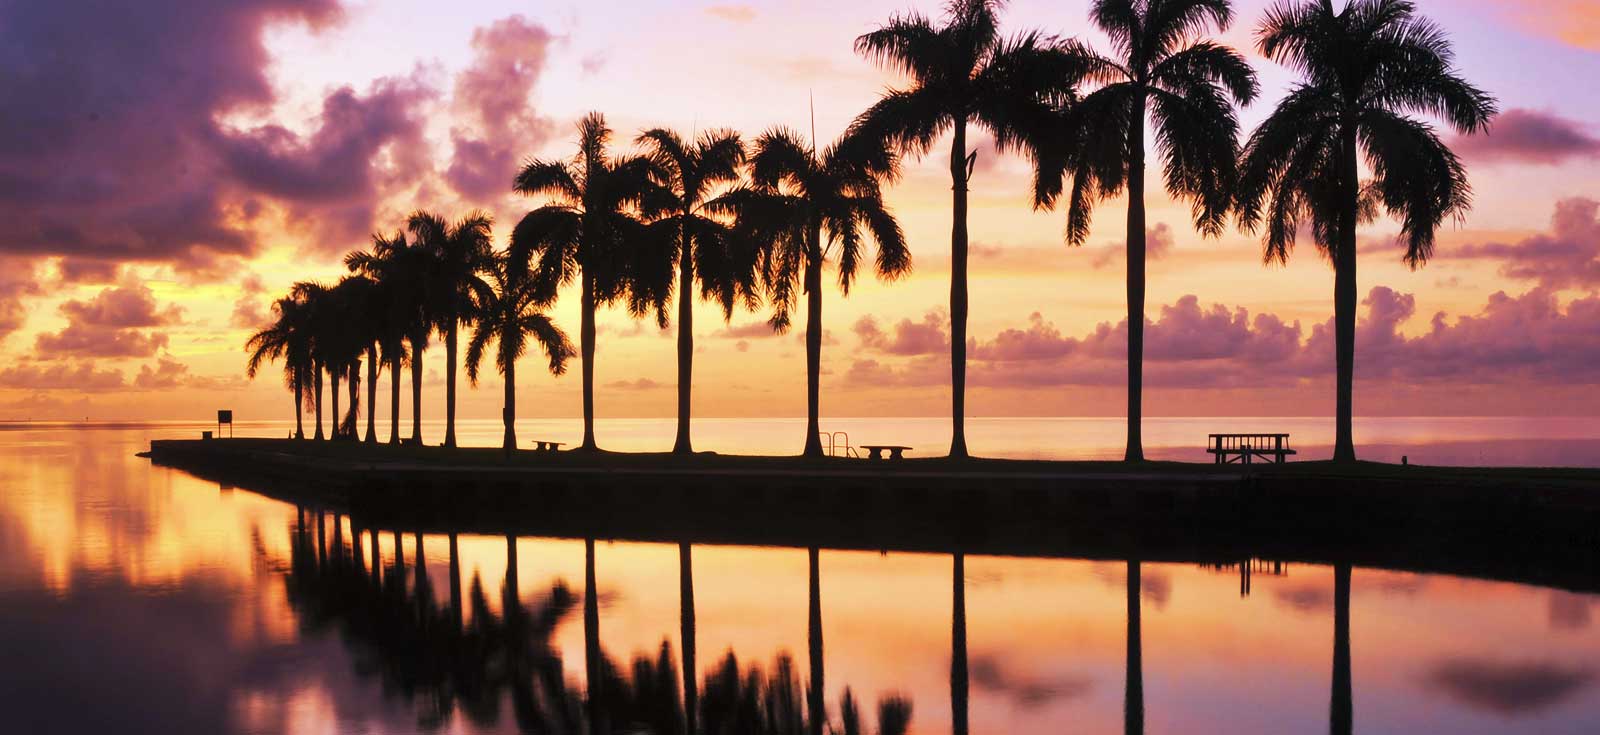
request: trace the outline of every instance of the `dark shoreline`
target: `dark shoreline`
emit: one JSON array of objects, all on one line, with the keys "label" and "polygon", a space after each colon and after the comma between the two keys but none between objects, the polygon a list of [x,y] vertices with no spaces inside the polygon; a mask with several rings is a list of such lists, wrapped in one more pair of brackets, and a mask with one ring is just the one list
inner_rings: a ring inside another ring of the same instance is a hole
[{"label": "dark shoreline", "polygon": [[707,455],[519,453],[508,461],[498,449],[417,447],[240,439],[152,441],[151,456],[157,463],[303,505],[348,513],[360,527],[390,530],[925,552],[1225,563],[1254,558],[1454,574],[1600,593],[1600,471],[1578,469],[1482,469],[1309,462],[1245,468],[1204,464],[915,459],[902,462]]}]

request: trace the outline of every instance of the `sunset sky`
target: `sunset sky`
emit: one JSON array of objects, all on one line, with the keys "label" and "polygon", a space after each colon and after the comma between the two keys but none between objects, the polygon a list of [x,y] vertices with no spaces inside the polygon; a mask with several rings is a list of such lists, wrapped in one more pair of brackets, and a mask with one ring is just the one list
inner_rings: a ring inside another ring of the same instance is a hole
[{"label": "sunset sky", "polygon": [[[0,0],[0,409],[0,419],[203,419],[219,406],[251,419],[291,419],[278,365],[246,382],[242,343],[294,280],[337,280],[341,257],[419,206],[455,217],[477,206],[495,214],[497,245],[535,201],[510,194],[509,181],[520,160],[571,155],[575,119],[593,109],[607,114],[622,152],[641,127],[733,128],[751,138],[774,124],[809,130],[808,99],[814,97],[817,136],[829,140],[897,78],[853,54],[851,40],[902,10],[940,11],[933,0],[770,2],[424,2],[420,0],[147,0],[140,2]],[[1590,0],[1419,0],[1420,10],[1450,31],[1463,75],[1496,96],[1503,112],[1489,135],[1456,142],[1476,192],[1472,213],[1441,231],[1436,260],[1416,272],[1403,266],[1392,220],[1362,230],[1356,415],[1600,415],[1600,6]],[[1088,246],[1063,245],[1064,213],[1029,209],[1027,162],[981,147],[972,191],[970,415],[1119,415],[1123,406],[1123,202],[1099,208]],[[1186,205],[1168,201],[1151,166],[1146,414],[1151,416],[1332,414],[1332,270],[1306,239],[1286,267],[1263,267],[1258,239],[1236,230],[1209,241],[1194,232]],[[912,245],[915,274],[892,285],[864,279],[845,300],[831,287],[825,297],[823,416],[937,416],[948,412],[949,179],[943,153],[911,163],[889,199]],[[695,411],[700,416],[794,416],[804,414],[804,351],[798,332],[773,336],[762,313],[737,312],[728,325],[708,303],[696,314]],[[672,416],[674,334],[616,311],[601,314],[597,376],[601,417]],[[1106,46],[1087,24],[1087,0],[1017,0],[1002,15],[1007,32],[1036,28]],[[1241,0],[1224,41],[1246,51],[1262,78],[1263,97],[1242,113],[1248,128],[1262,119],[1294,78],[1255,53],[1251,37],[1266,2]],[[577,371],[553,379],[532,360],[517,374],[521,416],[574,416],[580,411]],[[465,418],[498,418],[501,382],[492,374],[461,397]],[[427,418],[442,417],[443,350],[428,352]],[[577,337],[576,291],[554,310],[560,324]]]}]

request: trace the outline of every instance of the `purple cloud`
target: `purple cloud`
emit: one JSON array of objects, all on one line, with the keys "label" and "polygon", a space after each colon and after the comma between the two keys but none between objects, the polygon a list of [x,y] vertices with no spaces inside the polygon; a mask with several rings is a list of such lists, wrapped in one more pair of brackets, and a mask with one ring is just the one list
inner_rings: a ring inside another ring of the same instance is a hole
[{"label": "purple cloud", "polygon": [[1453,254],[1457,258],[1502,260],[1501,273],[1507,277],[1534,281],[1546,288],[1582,287],[1589,288],[1600,286],[1600,201],[1580,197],[1559,201],[1552,216],[1550,232],[1533,235],[1516,244],[1496,243],[1470,245],[1457,249]]},{"label": "purple cloud", "polygon": [[24,363],[0,370],[0,388],[28,390],[68,390],[94,392],[121,389],[124,385],[123,373],[115,370],[97,370],[92,363],[82,362],[72,365],[59,363],[46,366]]},{"label": "purple cloud", "polygon": [[1553,165],[1575,159],[1600,157],[1600,138],[1590,133],[1585,126],[1552,113],[1519,108],[1505,111],[1497,116],[1487,133],[1469,136],[1457,136],[1450,143],[1461,156],[1488,162],[1498,161]]},{"label": "purple cloud", "polygon": [[463,197],[475,200],[493,200],[507,196],[519,160],[530,155],[551,136],[552,124],[537,114],[529,100],[546,64],[548,50],[555,38],[548,30],[516,14],[475,30],[471,41],[475,56],[470,66],[459,74],[455,82],[453,105],[464,124],[451,129],[453,156],[444,178]]},{"label": "purple cloud", "polygon": [[893,333],[887,333],[880,328],[875,318],[871,316],[862,317],[851,327],[859,339],[861,350],[879,352],[891,355],[908,356],[933,354],[949,350],[948,317],[943,311],[935,310],[926,313],[920,323],[905,318],[893,326]]},{"label": "purple cloud", "polygon": [[150,329],[182,323],[182,310],[174,305],[160,306],[148,287],[138,282],[131,281],[104,289],[88,300],[68,300],[59,307],[60,313],[68,319],[68,325],[59,332],[37,334],[35,344],[36,355],[46,359],[69,357],[98,357],[102,358],[149,357],[168,346],[168,335]]}]

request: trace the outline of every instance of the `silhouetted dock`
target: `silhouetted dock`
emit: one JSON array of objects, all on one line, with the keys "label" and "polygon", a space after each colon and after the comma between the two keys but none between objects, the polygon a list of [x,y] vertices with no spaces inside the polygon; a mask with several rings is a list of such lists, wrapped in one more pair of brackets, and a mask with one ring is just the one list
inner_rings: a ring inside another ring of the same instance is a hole
[{"label": "silhouetted dock", "polygon": [[935,459],[877,462],[769,457],[522,453],[508,461],[496,450],[419,448],[243,439],[151,442],[152,459],[219,482],[349,514],[374,527],[415,531],[558,536],[660,541],[1116,559],[1233,561],[1251,557],[1463,574],[1600,592],[1600,472],[1585,470],[1505,470],[1299,463],[1254,466],[1154,463],[1133,468],[1117,463],[980,460],[956,463]]}]

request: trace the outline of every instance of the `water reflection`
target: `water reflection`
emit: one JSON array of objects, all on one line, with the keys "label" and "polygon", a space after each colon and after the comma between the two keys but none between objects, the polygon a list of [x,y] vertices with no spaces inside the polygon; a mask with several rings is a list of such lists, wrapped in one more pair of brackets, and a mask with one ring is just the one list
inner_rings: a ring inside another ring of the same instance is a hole
[{"label": "water reflection", "polygon": [[695,537],[654,544],[384,529],[340,509],[300,508],[142,463],[129,455],[144,442],[106,431],[92,441],[8,434],[0,459],[0,642],[0,732],[413,733],[607,732],[904,733],[1124,732],[1209,733],[1354,732],[1358,717],[1364,732],[1597,732],[1600,724],[1600,628],[1591,621],[1600,599],[1575,591],[1354,566],[1209,559],[1027,559],[944,553],[889,553],[710,545]]}]

